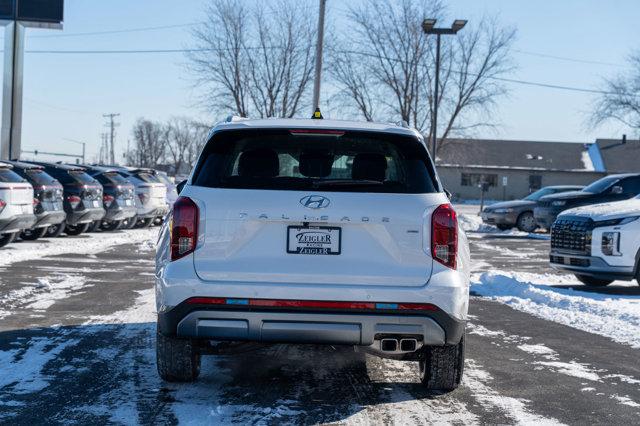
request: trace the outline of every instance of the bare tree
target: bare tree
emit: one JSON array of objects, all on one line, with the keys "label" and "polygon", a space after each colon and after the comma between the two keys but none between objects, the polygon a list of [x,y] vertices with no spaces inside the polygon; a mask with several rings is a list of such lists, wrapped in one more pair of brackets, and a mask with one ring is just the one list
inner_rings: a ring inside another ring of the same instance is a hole
[{"label": "bare tree", "polygon": [[640,51],[631,55],[629,59],[629,64],[631,69],[628,73],[619,75],[604,81],[603,93],[600,94],[594,106],[589,125],[595,127],[609,121],[616,121],[634,129],[640,132]]},{"label": "bare tree", "polygon": [[166,161],[173,167],[174,173],[186,173],[193,166],[202,147],[205,142],[206,132],[208,132],[208,126],[185,117],[174,117],[167,122],[165,128],[167,155]]},{"label": "bare tree", "polygon": [[308,95],[308,90],[312,76],[314,59],[313,53],[315,28],[306,3],[292,0],[280,0],[276,2],[257,2],[250,8],[240,0],[211,0],[207,10],[206,21],[193,32],[195,44],[187,55],[189,67],[196,77],[196,85],[207,87],[204,102],[208,109],[216,113],[232,112],[242,116],[277,117],[291,117],[295,115]]},{"label": "bare tree", "polygon": [[163,158],[165,154],[167,135],[166,125],[142,118],[140,118],[135,123],[132,130],[134,146],[126,155],[127,163],[139,167],[156,167]]},{"label": "bare tree", "polygon": [[[367,0],[362,4],[349,10],[349,38],[332,50],[330,72],[340,87],[337,96],[344,105],[355,107],[365,119],[404,121],[420,130],[425,136],[430,137],[434,93],[435,37],[424,35],[420,26],[424,17],[434,17],[442,20],[445,13],[443,5],[437,0],[401,0],[392,2],[385,0]],[[501,27],[494,19],[484,19],[477,24],[469,26],[454,37],[442,37],[440,85],[438,104],[439,121],[438,135],[444,143],[451,134],[460,134],[476,129],[493,126],[489,114],[500,96],[507,91],[498,79],[513,70],[508,51],[515,37],[515,30]]]}]

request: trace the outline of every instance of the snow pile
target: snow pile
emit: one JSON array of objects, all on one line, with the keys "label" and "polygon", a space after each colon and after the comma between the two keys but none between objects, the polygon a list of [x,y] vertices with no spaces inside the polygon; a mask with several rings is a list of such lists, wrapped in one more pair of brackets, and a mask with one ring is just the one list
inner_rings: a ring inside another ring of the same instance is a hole
[{"label": "snow pile", "polygon": [[501,236],[510,237],[516,237],[534,239],[547,240],[551,239],[549,235],[523,232],[513,228],[512,229],[503,231],[498,229],[494,226],[483,223],[482,218],[474,214],[463,213],[458,215],[458,221],[461,227],[465,232],[480,233],[488,233]]},{"label": "snow pile", "polygon": [[137,229],[106,233],[89,233],[74,237],[47,238],[31,242],[26,241],[13,243],[0,249],[0,267],[16,262],[37,259],[47,256],[63,254],[90,254],[104,251],[114,246],[133,243],[143,243],[149,241],[157,241],[158,228],[148,228],[146,229]]},{"label": "snow pile", "polygon": [[609,337],[615,341],[628,344],[640,349],[640,296],[610,295],[550,287],[545,278],[557,283],[567,283],[568,277],[553,278],[548,275],[524,274],[496,271],[473,275],[472,280],[471,291],[478,295],[490,298],[527,313],[585,331]]}]

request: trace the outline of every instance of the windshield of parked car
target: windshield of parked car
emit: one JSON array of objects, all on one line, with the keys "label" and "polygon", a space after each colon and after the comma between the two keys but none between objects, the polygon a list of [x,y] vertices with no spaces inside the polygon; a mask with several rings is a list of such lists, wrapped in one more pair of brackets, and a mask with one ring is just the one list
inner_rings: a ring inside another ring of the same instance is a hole
[{"label": "windshield of parked car", "polygon": [[528,196],[524,198],[524,200],[533,201],[538,201],[541,197],[555,193],[554,189],[548,188],[543,188],[533,193],[532,193]]},{"label": "windshield of parked car", "polygon": [[5,183],[11,183],[24,182],[25,180],[20,176],[14,172],[10,169],[9,169],[4,168],[0,169],[0,182]]},{"label": "windshield of parked car", "polygon": [[35,183],[39,185],[46,185],[59,184],[52,176],[40,169],[30,169],[23,172]]},{"label": "windshield of parked car", "polygon": [[194,175],[194,185],[208,187],[250,189],[291,190],[321,190],[343,192],[422,193],[438,192],[438,185],[426,150],[414,137],[369,132],[341,131],[325,134],[308,130],[263,130],[227,131],[216,134],[207,146]]},{"label": "windshield of parked car", "polygon": [[594,182],[583,189],[582,191],[586,192],[595,193],[600,193],[607,189],[620,179],[616,177],[604,177]]},{"label": "windshield of parked car", "polygon": [[102,173],[103,179],[108,182],[103,182],[106,183],[110,183],[118,185],[124,185],[128,184],[128,181],[118,173],[116,172],[104,172],[106,173]]},{"label": "windshield of parked car", "polygon": [[158,178],[151,173],[145,172],[138,172],[133,175],[135,176],[139,179],[145,182],[150,183],[159,183],[160,181]]}]

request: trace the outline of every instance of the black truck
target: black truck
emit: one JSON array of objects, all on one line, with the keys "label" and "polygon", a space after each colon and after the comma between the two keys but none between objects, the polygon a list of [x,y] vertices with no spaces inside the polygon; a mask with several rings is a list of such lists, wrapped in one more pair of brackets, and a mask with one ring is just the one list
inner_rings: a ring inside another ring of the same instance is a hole
[{"label": "black truck", "polygon": [[534,217],[539,227],[550,229],[559,214],[565,210],[586,205],[618,201],[632,198],[640,194],[640,174],[634,173],[625,174],[609,175],[594,182],[580,191],[573,191],[550,195],[543,197],[538,201],[538,205],[534,210]]}]

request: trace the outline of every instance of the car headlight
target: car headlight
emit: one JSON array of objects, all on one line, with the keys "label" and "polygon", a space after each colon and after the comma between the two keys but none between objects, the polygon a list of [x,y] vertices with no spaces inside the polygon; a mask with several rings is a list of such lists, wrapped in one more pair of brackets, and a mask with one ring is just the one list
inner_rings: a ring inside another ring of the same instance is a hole
[{"label": "car headlight", "polygon": [[601,245],[603,254],[610,256],[621,256],[620,249],[620,232],[604,232],[602,236],[602,241]]},{"label": "car headlight", "polygon": [[566,201],[562,200],[556,200],[558,201],[554,201],[550,204],[553,206],[557,206],[557,207],[566,205]]}]

